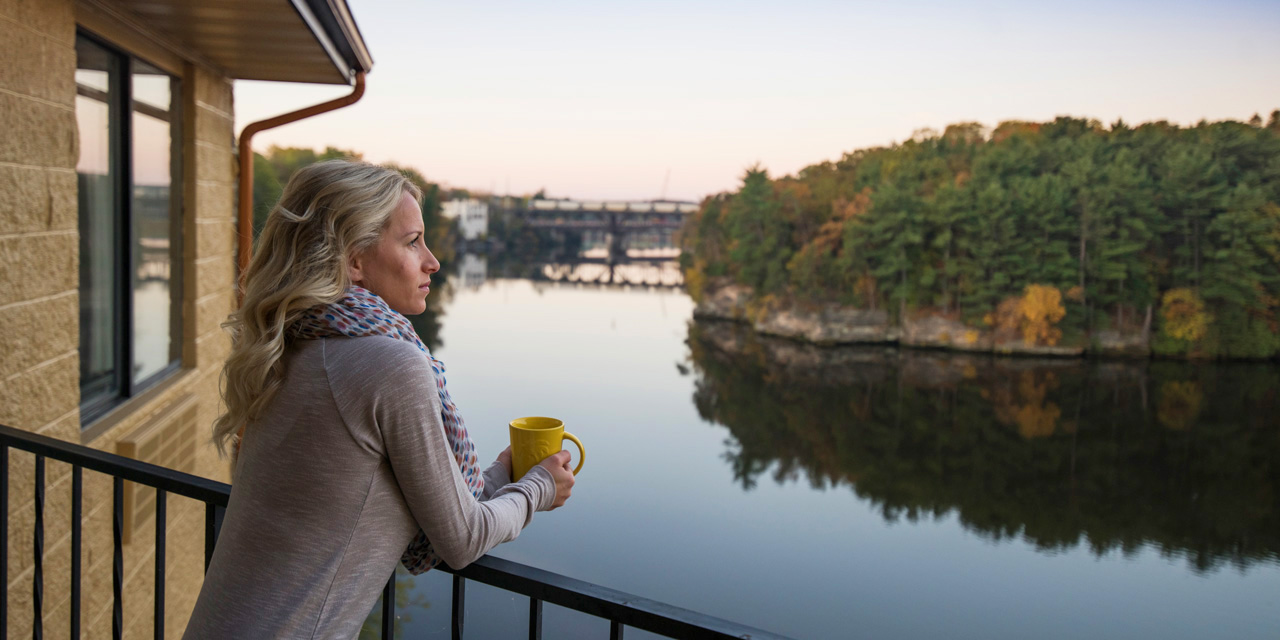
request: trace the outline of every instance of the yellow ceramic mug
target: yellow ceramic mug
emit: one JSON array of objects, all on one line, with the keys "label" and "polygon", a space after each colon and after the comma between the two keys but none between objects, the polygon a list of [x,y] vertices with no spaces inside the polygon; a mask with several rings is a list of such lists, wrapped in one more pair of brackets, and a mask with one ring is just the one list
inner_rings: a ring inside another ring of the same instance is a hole
[{"label": "yellow ceramic mug", "polygon": [[570,440],[576,444],[580,452],[578,467],[572,472],[576,475],[581,469],[585,460],[585,449],[577,438],[564,430],[564,422],[558,419],[543,417],[524,417],[513,420],[509,423],[513,468],[513,480],[519,480],[533,467],[549,456],[563,449],[563,440]]}]

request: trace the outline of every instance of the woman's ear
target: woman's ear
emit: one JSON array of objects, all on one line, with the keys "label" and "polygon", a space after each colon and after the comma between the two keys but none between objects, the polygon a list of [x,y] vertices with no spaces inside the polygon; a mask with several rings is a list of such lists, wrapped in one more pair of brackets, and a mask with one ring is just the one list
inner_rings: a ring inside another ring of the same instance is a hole
[{"label": "woman's ear", "polygon": [[361,282],[363,277],[363,272],[362,268],[363,264],[362,256],[356,254],[348,256],[347,261],[348,280],[353,284],[358,286]]}]

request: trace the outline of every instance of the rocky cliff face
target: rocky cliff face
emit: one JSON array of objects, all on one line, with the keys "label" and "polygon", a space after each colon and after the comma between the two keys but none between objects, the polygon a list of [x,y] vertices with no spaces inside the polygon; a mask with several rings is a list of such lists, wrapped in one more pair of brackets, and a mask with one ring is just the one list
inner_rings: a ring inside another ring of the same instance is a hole
[{"label": "rocky cliff face", "polygon": [[[866,310],[831,304],[808,307],[785,305],[768,308],[753,308],[754,292],[748,287],[721,280],[710,284],[694,312],[695,317],[736,321],[748,324],[758,333],[822,345],[895,343],[907,346],[991,353],[1054,356],[1081,356],[1086,352],[1083,346],[1058,346],[1028,345],[1019,337],[996,336],[988,329],[969,326],[958,320],[935,313],[922,313],[909,317],[897,325],[891,323],[887,312],[880,310]],[[1095,338],[1092,350],[1105,355],[1145,355],[1149,353],[1147,332],[1135,336],[1107,330]]]},{"label": "rocky cliff face", "polygon": [[897,339],[897,331],[889,325],[888,315],[883,311],[869,311],[831,305],[825,305],[812,310],[786,309],[765,313],[752,324],[756,331],[764,334],[785,337],[823,345],[863,343],[879,343],[892,342]]},{"label": "rocky cliff face", "polygon": [[898,338],[898,331],[890,326],[888,315],[883,311],[862,310],[830,304],[810,308],[788,307],[776,309],[749,309],[754,292],[747,286],[718,282],[715,288],[708,287],[707,293],[695,308],[694,317],[732,320],[748,323],[759,333],[804,341],[822,345],[895,342]]},{"label": "rocky cliff face", "polygon": [[746,320],[747,314],[746,307],[753,294],[750,287],[719,281],[708,284],[702,300],[697,303],[694,312],[695,317],[700,317],[741,321]]}]

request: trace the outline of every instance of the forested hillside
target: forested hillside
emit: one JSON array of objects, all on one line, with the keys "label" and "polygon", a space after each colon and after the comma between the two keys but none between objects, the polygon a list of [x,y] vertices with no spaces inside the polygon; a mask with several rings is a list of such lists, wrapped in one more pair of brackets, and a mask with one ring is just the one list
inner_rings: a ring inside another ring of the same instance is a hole
[{"label": "forested hillside", "polygon": [[897,323],[921,314],[938,314],[980,330],[1013,332],[1029,344],[1084,346],[1103,330],[1147,336],[1151,351],[1165,355],[1269,357],[1280,351],[1280,110],[1276,110],[1267,121],[1202,123],[1186,128],[1163,122],[1105,127],[1094,121],[1064,117],[1046,123],[1004,122],[991,131],[975,123],[951,125],[941,134],[924,130],[905,143],[847,153],[838,161],[811,165],[794,175],[773,180],[759,167],[748,170],[738,191],[709,197],[681,232],[687,283],[695,300],[727,282],[751,287],[756,308],[835,303],[856,308],[886,310]]}]

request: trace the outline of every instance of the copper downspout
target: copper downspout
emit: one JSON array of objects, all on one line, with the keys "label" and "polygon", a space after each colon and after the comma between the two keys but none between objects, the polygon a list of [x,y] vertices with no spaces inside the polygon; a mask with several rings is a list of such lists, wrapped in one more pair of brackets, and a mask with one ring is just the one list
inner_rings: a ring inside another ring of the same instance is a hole
[{"label": "copper downspout", "polygon": [[[365,88],[365,72],[359,72],[356,76],[354,89],[351,94],[326,102],[301,109],[268,119],[249,124],[243,129],[239,139],[239,197],[237,253],[238,263],[238,278],[242,277],[249,264],[253,246],[252,211],[253,179],[253,153],[251,149],[252,138],[258,132],[294,122],[353,104],[361,99]],[[237,304],[241,303],[243,296],[243,286],[239,286],[237,293]]]}]

